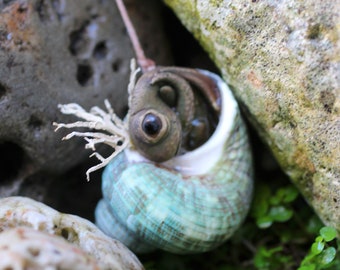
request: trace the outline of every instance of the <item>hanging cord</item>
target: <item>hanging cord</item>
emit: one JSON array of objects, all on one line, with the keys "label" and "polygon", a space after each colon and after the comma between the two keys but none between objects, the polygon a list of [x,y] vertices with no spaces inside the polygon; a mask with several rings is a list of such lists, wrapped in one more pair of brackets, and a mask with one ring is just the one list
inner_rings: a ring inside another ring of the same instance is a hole
[{"label": "hanging cord", "polygon": [[137,62],[138,64],[141,68],[143,73],[147,71],[151,70],[155,68],[155,63],[152,59],[146,58],[143,50],[141,46],[137,35],[133,25],[129,17],[125,6],[123,2],[123,0],[115,0],[120,13],[127,31],[137,58]]}]

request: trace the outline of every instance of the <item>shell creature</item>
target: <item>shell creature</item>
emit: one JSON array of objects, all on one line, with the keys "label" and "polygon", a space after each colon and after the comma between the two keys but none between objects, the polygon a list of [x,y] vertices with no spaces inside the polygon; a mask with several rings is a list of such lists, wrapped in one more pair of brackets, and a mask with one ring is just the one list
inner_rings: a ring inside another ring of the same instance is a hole
[{"label": "shell creature", "polygon": [[136,81],[137,71],[133,71],[129,87],[129,112],[124,122],[117,118],[106,101],[108,115],[95,106],[89,114],[76,104],[61,105],[62,112],[74,114],[88,121],[69,124],[56,124],[58,128],[87,127],[107,131],[103,133],[90,132],[86,133],[72,132],[65,139],[75,136],[84,136],[88,142],[87,148],[95,149],[94,145],[100,141],[115,147],[115,153],[108,158],[101,157],[98,153],[93,154],[103,162],[87,172],[106,166],[102,178],[103,199],[98,203],[95,214],[97,225],[108,235],[122,242],[135,252],[147,252],[158,249],[180,254],[204,252],[219,246],[235,232],[244,219],[250,206],[252,190],[252,158],[245,126],[241,118],[237,104],[225,82],[216,74],[202,70],[168,67],[158,67],[153,70],[145,73]]}]

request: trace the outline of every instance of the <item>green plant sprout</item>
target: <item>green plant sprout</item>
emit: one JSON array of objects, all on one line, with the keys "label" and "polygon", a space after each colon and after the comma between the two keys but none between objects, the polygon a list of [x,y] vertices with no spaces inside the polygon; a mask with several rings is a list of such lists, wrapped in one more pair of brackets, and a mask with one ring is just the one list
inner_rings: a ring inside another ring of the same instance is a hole
[{"label": "green plant sprout", "polygon": [[260,184],[257,188],[251,210],[251,215],[255,220],[257,228],[263,229],[271,229],[279,238],[281,242],[274,245],[269,245],[264,242],[258,245],[253,260],[254,268],[263,270],[280,269],[290,269],[294,263],[294,257],[285,251],[287,245],[296,239],[293,232],[289,229],[289,224],[282,230],[274,226],[274,223],[280,223],[287,222],[291,220],[301,224],[301,228],[307,233],[316,235],[318,234],[307,255],[302,260],[299,266],[298,270],[340,269],[340,261],[336,260],[337,254],[337,250],[334,246],[334,244],[337,233],[335,229],[330,227],[321,227],[319,222],[314,219],[305,220],[301,219],[299,221],[299,216],[294,208],[294,204],[299,195],[298,190],[292,185],[281,187],[274,191],[266,184]]},{"label": "green plant sprout", "polygon": [[254,266],[258,269],[265,270],[276,269],[280,269],[282,265],[284,265],[288,266],[292,264],[292,257],[293,256],[289,255],[282,254],[283,248],[283,246],[279,246],[272,248],[267,248],[263,246],[260,246],[257,251],[254,257]]},{"label": "green plant sprout", "polygon": [[300,266],[297,270],[316,270],[330,268],[332,265],[335,269],[339,269],[340,265],[339,260],[335,260],[337,256],[337,249],[330,243],[336,238],[337,234],[336,230],[331,227],[322,227],[319,232],[319,235],[315,239],[314,243],[312,244],[309,252],[302,261]]},{"label": "green plant sprout", "polygon": [[279,188],[273,195],[270,189],[267,185],[260,185],[255,193],[255,196],[251,211],[251,215],[256,221],[257,226],[262,229],[268,228],[275,222],[286,222],[292,217],[294,212],[292,208],[291,204],[295,201],[299,194],[298,190],[292,185]]}]

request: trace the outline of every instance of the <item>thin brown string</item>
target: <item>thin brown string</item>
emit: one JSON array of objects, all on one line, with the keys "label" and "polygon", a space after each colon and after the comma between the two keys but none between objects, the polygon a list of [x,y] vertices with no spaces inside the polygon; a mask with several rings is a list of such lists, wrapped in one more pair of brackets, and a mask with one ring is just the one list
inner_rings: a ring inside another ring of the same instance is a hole
[{"label": "thin brown string", "polygon": [[116,3],[124,23],[131,41],[134,50],[137,58],[137,62],[138,64],[141,68],[143,72],[143,73],[147,71],[151,70],[155,68],[155,62],[147,57],[146,59],[143,49],[140,44],[137,34],[131,21],[128,14],[125,6],[123,2],[123,0],[116,0]]}]

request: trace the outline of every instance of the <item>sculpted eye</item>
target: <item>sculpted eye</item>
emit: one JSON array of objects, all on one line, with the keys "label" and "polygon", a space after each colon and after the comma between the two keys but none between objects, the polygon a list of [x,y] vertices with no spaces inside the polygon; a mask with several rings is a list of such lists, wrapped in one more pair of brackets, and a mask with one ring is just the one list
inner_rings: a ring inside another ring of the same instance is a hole
[{"label": "sculpted eye", "polygon": [[142,128],[145,133],[150,136],[157,136],[162,129],[162,123],[161,119],[157,116],[151,113],[150,113],[146,115],[145,116],[142,123]]},{"label": "sculpted eye", "polygon": [[150,146],[154,146],[167,138],[168,133],[171,128],[169,120],[166,116],[152,109],[147,109],[139,112],[133,116],[129,120],[129,125],[130,135],[133,142],[137,149],[140,149],[142,146],[147,148],[150,152]]}]

